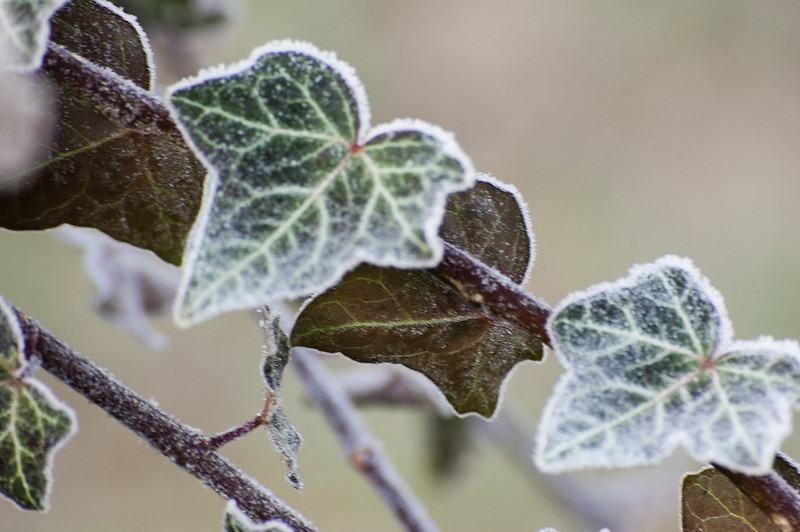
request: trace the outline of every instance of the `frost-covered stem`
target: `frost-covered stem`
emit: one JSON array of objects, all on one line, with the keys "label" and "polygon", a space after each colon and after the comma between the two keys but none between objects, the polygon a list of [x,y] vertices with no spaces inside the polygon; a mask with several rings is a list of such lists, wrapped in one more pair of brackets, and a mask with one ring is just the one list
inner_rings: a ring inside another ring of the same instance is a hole
[{"label": "frost-covered stem", "polygon": [[259,427],[265,424],[265,414],[262,412],[244,424],[237,426],[223,432],[207,437],[206,445],[213,449],[217,449],[243,437]]},{"label": "frost-covered stem", "polygon": [[174,143],[185,145],[185,141],[164,104],[155,94],[142,88],[112,71],[87,60],[56,43],[50,42],[42,65],[42,72],[69,92],[92,104],[94,108],[110,119],[139,132],[167,137]]},{"label": "frost-covered stem", "polygon": [[423,507],[404,484],[378,443],[371,435],[350,399],[334,377],[327,372],[313,351],[299,347],[292,350],[292,366],[314,402],[320,409],[333,429],[350,463],[366,477],[406,530],[416,532],[434,532],[438,530]]},{"label": "frost-covered stem", "polygon": [[769,515],[772,521],[782,530],[800,530],[800,493],[776,470],[780,467],[792,467],[791,477],[799,478],[800,474],[797,470],[797,466],[780,455],[776,458],[773,470],[763,476],[752,476],[733,471],[717,464],[711,464],[727,477],[743,492]]},{"label": "frost-covered stem", "polygon": [[451,244],[445,242],[445,251],[443,259],[432,271],[448,279],[455,279],[467,290],[481,295],[487,305],[500,315],[515,320],[525,327],[536,331],[540,336],[544,344],[549,345],[545,324],[551,309],[544,303],[538,300],[528,293],[520,286],[492,270]]},{"label": "frost-covered stem", "polygon": [[180,424],[97,365],[76,352],[52,335],[23,313],[17,311],[30,355],[41,358],[41,367],[98,406],[145,440],[162,454],[207,485],[226,500],[234,499],[242,511],[257,522],[277,519],[291,526],[296,531],[308,532],[317,530],[306,518],[276,497],[267,489],[238,469],[207,445],[207,437],[196,429]]}]

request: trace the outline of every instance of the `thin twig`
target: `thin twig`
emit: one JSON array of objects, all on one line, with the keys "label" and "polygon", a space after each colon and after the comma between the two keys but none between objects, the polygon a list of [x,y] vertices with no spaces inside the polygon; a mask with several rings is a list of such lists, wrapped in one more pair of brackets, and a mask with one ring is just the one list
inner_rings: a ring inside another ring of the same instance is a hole
[{"label": "thin twig", "polygon": [[298,532],[308,532],[317,530],[306,518],[279,499],[255,480],[246,475],[209,446],[207,437],[196,429],[180,424],[97,365],[76,352],[55,337],[22,312],[16,311],[33,356],[39,357],[44,369],[95,404],[144,439],[162,454],[204,483],[226,500],[234,499],[240,509],[257,523],[275,519],[282,521]]},{"label": "thin twig", "polygon": [[327,372],[313,351],[303,348],[295,348],[292,353],[292,366],[305,386],[312,399],[320,409],[333,429],[350,463],[360,472],[364,474],[406,530],[414,532],[434,532],[438,530],[423,507],[404,484],[377,442],[371,435],[351,401],[334,377]]}]

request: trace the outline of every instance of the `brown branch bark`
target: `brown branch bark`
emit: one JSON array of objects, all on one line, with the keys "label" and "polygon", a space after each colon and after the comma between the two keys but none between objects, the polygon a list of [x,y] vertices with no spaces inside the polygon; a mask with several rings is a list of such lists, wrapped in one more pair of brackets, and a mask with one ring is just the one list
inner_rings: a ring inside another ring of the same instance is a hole
[{"label": "brown branch bark", "polygon": [[92,104],[94,108],[110,119],[128,128],[142,133],[162,136],[179,145],[187,145],[169,111],[160,98],[153,93],[142,88],[112,71],[94,63],[58,44],[50,42],[41,67],[41,72],[72,94]]},{"label": "brown branch bark", "polygon": [[52,335],[24,313],[17,311],[26,341],[28,356],[41,358],[41,367],[98,406],[125,426],[147,441],[151,446],[180,467],[197,478],[226,500],[234,499],[240,509],[257,523],[275,519],[284,522],[298,532],[309,532],[317,530],[306,518],[276,497],[267,489],[241,471],[208,445],[209,438],[196,429],[180,424],[97,365],[73,350]]}]

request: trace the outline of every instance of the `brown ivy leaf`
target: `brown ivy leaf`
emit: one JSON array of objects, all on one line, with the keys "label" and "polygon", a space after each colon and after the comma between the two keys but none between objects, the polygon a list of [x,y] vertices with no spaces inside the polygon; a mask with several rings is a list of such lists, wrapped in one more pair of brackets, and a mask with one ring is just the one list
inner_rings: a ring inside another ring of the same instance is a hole
[{"label": "brown ivy leaf", "polygon": [[[543,355],[542,338],[539,330],[498,314],[480,293],[472,293],[430,270],[403,270],[363,265],[346,275],[338,285],[311,300],[301,311],[291,335],[291,345],[309,347],[328,352],[339,352],[356,361],[371,363],[396,363],[425,374],[442,392],[458,414],[476,413],[488,418],[495,413],[504,380],[516,364],[524,360],[541,360]],[[518,216],[509,216],[507,211],[515,209],[508,202],[518,202],[514,194],[492,179],[482,176],[475,188],[450,197],[441,235],[449,244],[468,246],[475,259],[492,263],[495,269],[522,279],[526,275],[530,254],[520,253],[524,249],[530,250],[525,214],[517,203]],[[488,223],[482,224],[475,217],[484,217]],[[497,249],[506,250],[498,255]]]},{"label": "brown ivy leaf", "polygon": [[451,195],[448,199],[447,211],[440,229],[440,236],[447,242],[467,252],[489,266],[499,271],[518,284],[523,283],[527,278],[533,259],[532,233],[529,224],[526,210],[515,190],[483,173],[472,189]]},{"label": "brown ivy leaf", "polygon": [[[153,251],[163,259],[174,264],[180,264],[186,238],[199,208],[205,170],[179,136],[137,130],[114,118],[115,109],[103,108],[68,87],[58,85],[43,75],[43,83],[52,86],[56,93],[56,131],[46,158],[21,175],[0,177],[4,185],[0,191],[0,226],[16,230],[38,230],[57,226],[63,223],[97,228],[116,239]],[[153,78],[152,63],[144,35],[135,20],[108,3],[89,0],[74,0],[56,13],[52,20],[51,40],[95,67],[109,69],[132,87],[151,91]],[[174,125],[166,124],[164,130],[175,130]]]},{"label": "brown ivy leaf", "polygon": [[[796,513],[796,506],[787,514],[767,508],[773,501],[760,501],[759,493],[751,491],[752,487],[746,482],[739,484],[715,467],[707,467],[695,473],[686,475],[683,480],[681,502],[682,528],[683,532],[727,532],[735,530],[759,532],[788,532],[796,529],[790,520],[797,518],[790,513]],[[773,471],[768,475],[773,475],[780,482],[785,482],[788,487],[797,491],[800,480],[796,466],[779,455],[776,459]],[[743,480],[752,481],[759,478],[743,476]]]}]

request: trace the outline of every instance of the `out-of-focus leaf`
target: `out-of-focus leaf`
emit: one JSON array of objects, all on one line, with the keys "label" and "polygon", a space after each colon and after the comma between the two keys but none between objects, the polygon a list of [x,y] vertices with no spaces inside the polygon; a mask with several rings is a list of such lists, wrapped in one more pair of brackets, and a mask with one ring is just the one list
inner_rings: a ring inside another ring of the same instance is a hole
[{"label": "out-of-focus leaf", "polygon": [[289,360],[290,352],[289,340],[281,325],[278,317],[271,318],[265,308],[263,315],[262,327],[265,332],[265,343],[264,347],[265,359],[262,371],[265,380],[267,401],[266,408],[266,427],[275,446],[289,470],[286,477],[290,484],[299,491],[303,491],[303,482],[299,472],[298,455],[302,442],[302,437],[286,416],[283,407],[280,390],[284,369]]},{"label": "out-of-focus leaf", "polygon": [[[339,352],[356,361],[374,363],[387,362],[401,364],[426,376],[440,389],[458,414],[476,413],[489,418],[495,413],[504,382],[515,365],[524,360],[542,360],[543,348],[539,331],[530,329],[494,310],[481,293],[468,291],[455,280],[442,278],[431,270],[403,270],[362,265],[344,277],[338,285],[311,300],[302,310],[292,332],[292,344],[330,352]],[[441,234],[444,240],[456,246],[466,245],[475,259],[489,265],[493,275],[509,274],[520,280],[526,276],[532,256],[527,215],[514,192],[484,173],[474,188],[449,197]],[[487,219],[484,225],[473,219],[481,215]]]},{"label": "out-of-focus leaf", "polygon": [[[9,51],[0,42],[0,176],[14,175],[27,168],[32,161],[46,153],[41,144],[42,139],[50,136],[52,123],[50,113],[51,93],[40,85],[35,74],[10,72],[3,69]],[[0,191],[10,184],[0,177]]]},{"label": "out-of-focus leaf", "polygon": [[[179,265],[187,236],[199,208],[205,169],[180,138],[136,130],[112,119],[113,109],[101,109],[67,88],[48,82],[57,92],[56,130],[49,155],[25,173],[0,178],[8,184],[0,192],[0,226],[16,230],[45,229],[66,223],[97,228],[116,239],[153,251],[166,261]],[[153,69],[146,38],[135,20],[107,2],[96,0],[73,0],[55,14],[52,20],[52,41],[101,69],[107,69],[120,77],[120,86],[137,87],[148,92],[152,87]],[[84,89],[93,90],[89,84]]]},{"label": "out-of-focus leaf", "polygon": [[164,263],[148,252],[117,241],[97,231],[69,226],[65,226],[56,230],[58,236],[82,250],[84,254],[84,267],[95,288],[93,307],[100,315],[126,329],[140,341],[151,348],[158,349],[165,345],[166,339],[149,324],[148,317],[164,314],[171,309],[179,279],[179,273],[175,267]]},{"label": "out-of-focus leaf", "polygon": [[350,66],[308,44],[282,41],[257,49],[249,60],[227,69],[211,71],[172,87],[169,99],[215,179],[204,199],[204,211],[210,216],[192,233],[184,279],[176,306],[176,322],[187,326],[227,311],[251,308],[270,302],[306,296],[328,288],[359,262],[406,267],[432,266],[440,260],[444,249],[437,235],[448,194],[469,187],[475,179],[471,164],[450,135],[423,122],[402,120],[370,129],[365,92]]},{"label": "out-of-focus leaf", "polygon": [[15,311],[0,297],[0,493],[9,498],[23,510],[46,510],[49,504],[54,454],[76,431],[77,424],[73,411],[54,396],[46,386],[31,376],[35,369],[26,359],[22,334]]},{"label": "out-of-focus leaf", "polygon": [[554,349],[567,369],[545,409],[539,430],[535,457],[538,467],[550,473],[586,467],[622,467],[654,463],[681,443],[700,462],[710,461],[746,474],[757,475],[769,471],[780,442],[789,434],[792,411],[800,398],[800,348],[796,342],[763,337],[752,341],[735,341],[721,296],[688,260],[668,255],[652,264],[632,268],[628,277],[612,284],[605,283],[571,295],[554,309],[547,324]]},{"label": "out-of-focus leaf", "polygon": [[434,480],[440,481],[454,477],[461,470],[468,452],[473,446],[472,436],[468,425],[464,419],[450,415],[443,415],[438,412],[432,411],[426,413],[426,428],[428,461]]},{"label": "out-of-focus leaf", "polygon": [[256,523],[242,512],[234,500],[230,500],[227,505],[223,523],[223,532],[294,532],[291,527],[277,520],[272,520],[262,523]]},{"label": "out-of-focus leaf", "polygon": [[115,3],[130,13],[136,16],[139,22],[147,29],[165,26],[176,31],[183,31],[217,25],[225,21],[228,17],[231,3],[237,3],[230,0],[211,2],[199,2],[195,0],[117,0]]},{"label": "out-of-focus leaf", "polygon": [[720,532],[741,531],[764,532],[788,532],[792,530],[775,523],[768,514],[743,492],[725,475],[713,467],[707,467],[695,473],[689,474],[683,477],[681,503],[682,528],[683,532]]},{"label": "out-of-focus leaf", "polygon": [[49,20],[53,13],[68,1],[66,0],[0,0],[0,48],[9,50],[11,54],[9,65],[0,64],[0,73],[7,67],[17,70],[26,71],[34,71],[40,66],[46,47],[50,30]]}]

